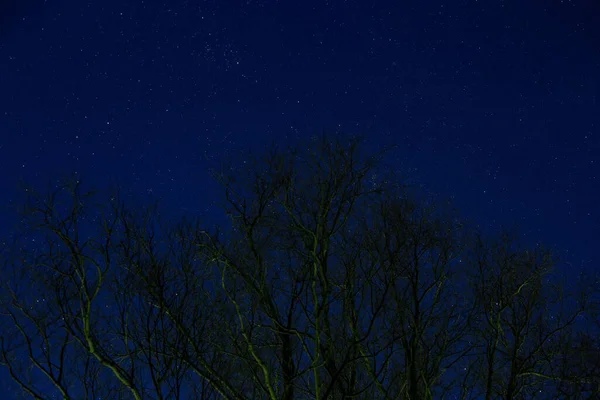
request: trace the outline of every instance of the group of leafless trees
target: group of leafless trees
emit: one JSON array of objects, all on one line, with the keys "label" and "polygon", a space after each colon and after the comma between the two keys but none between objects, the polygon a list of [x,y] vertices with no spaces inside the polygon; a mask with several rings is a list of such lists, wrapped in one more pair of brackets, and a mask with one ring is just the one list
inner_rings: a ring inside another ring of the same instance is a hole
[{"label": "group of leafless trees", "polygon": [[360,141],[321,138],[300,149],[271,150],[242,173],[216,175],[223,183],[229,225],[211,229],[194,220],[164,221],[158,208],[127,204],[117,192],[106,198],[84,190],[77,179],[56,186],[43,195],[31,193],[23,207],[21,228],[3,245],[0,299],[0,362],[19,390],[36,399],[380,399],[592,399],[600,397],[600,342],[594,334],[598,327],[596,282],[591,278],[561,284],[553,268],[557,261],[551,252],[538,245],[524,250],[513,234],[486,237],[460,221],[451,208],[420,197],[380,167],[377,156],[362,155]]}]

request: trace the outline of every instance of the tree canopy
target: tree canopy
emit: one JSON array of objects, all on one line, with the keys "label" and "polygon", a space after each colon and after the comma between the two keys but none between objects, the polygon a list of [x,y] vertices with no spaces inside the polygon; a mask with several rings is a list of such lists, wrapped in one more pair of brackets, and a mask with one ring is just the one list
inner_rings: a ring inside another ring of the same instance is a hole
[{"label": "tree canopy", "polygon": [[0,362],[23,392],[34,398],[173,399],[444,399],[596,398],[600,393],[600,343],[588,328],[599,321],[595,283],[562,285],[553,273],[557,260],[555,252],[540,246],[525,248],[515,235],[504,232],[485,237],[449,206],[423,198],[382,166],[380,155],[364,155],[359,140],[324,136],[291,149],[272,148],[242,171],[214,174],[223,186],[224,209],[230,225],[210,228],[198,220],[165,221],[158,206],[128,204],[117,191],[107,196],[86,190],[80,180],[68,180],[41,195],[31,191],[21,210],[22,226],[4,246],[0,292]]}]

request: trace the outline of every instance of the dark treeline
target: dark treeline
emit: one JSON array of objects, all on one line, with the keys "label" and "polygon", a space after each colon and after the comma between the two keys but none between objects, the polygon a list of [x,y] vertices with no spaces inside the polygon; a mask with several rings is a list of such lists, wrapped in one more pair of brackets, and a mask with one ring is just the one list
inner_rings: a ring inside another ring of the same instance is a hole
[{"label": "dark treeline", "polygon": [[241,172],[214,174],[224,184],[224,212],[231,224],[213,229],[196,220],[164,221],[159,208],[126,203],[118,191],[108,196],[86,191],[76,178],[38,195],[31,190],[21,209],[21,226],[4,244],[0,298],[0,362],[24,394],[37,399],[295,399],[595,399],[600,395],[600,343],[597,336],[597,280],[581,279],[561,285],[555,271],[556,253],[541,246],[526,247],[512,234],[482,235],[447,206],[418,195],[382,166],[381,157],[362,154],[360,140],[340,140],[324,137],[284,151],[274,147]]}]

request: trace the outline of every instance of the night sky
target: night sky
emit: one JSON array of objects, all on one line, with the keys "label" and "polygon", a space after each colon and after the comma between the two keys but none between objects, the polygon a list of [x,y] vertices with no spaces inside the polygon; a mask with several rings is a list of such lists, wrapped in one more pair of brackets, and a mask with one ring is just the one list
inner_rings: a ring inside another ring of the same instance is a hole
[{"label": "night sky", "polygon": [[[568,257],[560,267],[570,274],[597,269],[600,258],[596,248],[600,234],[600,5],[595,1],[352,1],[129,1],[11,1],[0,2],[0,205],[15,205],[18,181],[25,180],[43,189],[48,182],[77,171],[91,190],[118,181],[134,199],[160,198],[164,209],[174,215],[211,213],[220,190],[207,171],[229,161],[243,165],[245,150],[261,153],[269,143],[290,144],[324,131],[366,134],[368,150],[376,151],[391,143],[399,146],[391,153],[392,167],[407,173],[412,181],[443,198],[451,198],[463,215],[491,230],[517,223],[530,243],[540,241],[558,248]],[[0,221],[3,235],[13,227],[14,219],[3,207]]]}]

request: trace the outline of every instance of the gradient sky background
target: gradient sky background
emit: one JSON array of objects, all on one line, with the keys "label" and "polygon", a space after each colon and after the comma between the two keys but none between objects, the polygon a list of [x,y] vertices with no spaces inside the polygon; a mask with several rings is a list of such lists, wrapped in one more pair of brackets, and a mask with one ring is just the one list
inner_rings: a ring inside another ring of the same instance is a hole
[{"label": "gradient sky background", "polygon": [[[210,167],[219,167],[225,159],[240,163],[243,149],[261,150],[274,139],[282,145],[324,130],[367,134],[372,151],[392,143],[400,145],[392,156],[395,167],[443,198],[451,197],[464,215],[491,229],[517,221],[531,242],[539,240],[567,252],[569,264],[559,266],[569,275],[599,267],[600,212],[600,3],[593,1],[458,0],[449,2],[360,0],[298,1],[253,0],[239,1],[147,1],[4,0],[0,4],[0,205],[14,205],[19,178],[40,186],[76,170],[81,173],[88,188],[96,188],[118,179],[134,197],[157,196],[175,214],[204,214],[220,192],[206,171]],[[15,220],[2,209],[0,233],[5,236]]]}]

